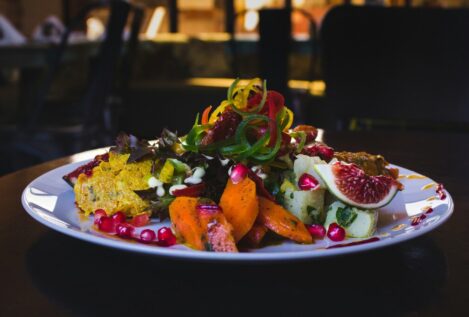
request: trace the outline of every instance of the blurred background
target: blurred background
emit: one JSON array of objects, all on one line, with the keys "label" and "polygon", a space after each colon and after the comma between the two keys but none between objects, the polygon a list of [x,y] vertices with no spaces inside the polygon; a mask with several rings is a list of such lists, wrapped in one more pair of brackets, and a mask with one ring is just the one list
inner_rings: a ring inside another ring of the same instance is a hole
[{"label": "blurred background", "polygon": [[55,0],[0,0],[0,175],[24,167],[99,146],[111,144],[118,131],[125,131],[149,139],[155,138],[164,127],[184,133],[191,127],[196,114],[209,105],[218,106],[234,78],[267,78],[268,88],[280,91],[296,114],[295,121],[333,130],[369,130],[378,129],[468,131],[469,71],[469,29],[468,0],[141,0],[127,1]]}]

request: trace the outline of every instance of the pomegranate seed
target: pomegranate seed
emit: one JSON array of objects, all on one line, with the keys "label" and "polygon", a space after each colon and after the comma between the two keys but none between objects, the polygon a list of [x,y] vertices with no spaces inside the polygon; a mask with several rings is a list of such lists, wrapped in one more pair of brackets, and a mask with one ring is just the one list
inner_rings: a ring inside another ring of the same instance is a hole
[{"label": "pomegranate seed", "polygon": [[439,197],[440,200],[442,200],[446,199],[446,195],[444,191],[442,190],[438,191],[437,192],[437,193]]},{"label": "pomegranate seed", "polygon": [[301,190],[316,190],[318,187],[319,189],[319,183],[317,179],[311,175],[307,173],[305,173],[299,178],[298,185]]},{"label": "pomegranate seed", "polygon": [[331,148],[326,146],[324,146],[319,149],[320,157],[327,161],[333,160],[332,159],[334,155],[334,150]]},{"label": "pomegranate seed", "polygon": [[169,227],[163,227],[158,230],[158,245],[163,246],[171,246],[175,244],[176,244],[176,238]]},{"label": "pomegranate seed", "polygon": [[126,217],[124,213],[120,211],[118,211],[111,217],[116,224],[124,223],[126,221]]},{"label": "pomegranate seed", "polygon": [[140,234],[140,241],[145,243],[149,243],[155,240],[156,236],[155,232],[153,230],[149,229],[144,229]]},{"label": "pomegranate seed", "polygon": [[433,212],[433,208],[429,207],[425,210],[425,214],[429,214]]},{"label": "pomegranate seed", "polygon": [[245,179],[249,172],[249,168],[242,164],[236,164],[232,169],[230,174],[231,182],[232,180],[233,184],[237,184],[238,183]]},{"label": "pomegranate seed", "polygon": [[420,224],[426,217],[426,215],[424,214],[419,215],[421,216],[417,216],[413,218],[412,217],[411,224],[412,226],[416,226]]},{"label": "pomegranate seed", "polygon": [[324,238],[326,234],[326,230],[324,226],[317,224],[310,224],[312,225],[307,225],[307,228],[312,237],[322,239]]},{"label": "pomegranate seed", "polygon": [[311,156],[318,156],[322,159],[328,162],[333,158],[334,154],[334,150],[326,145],[318,143],[316,143],[303,149],[302,153]]},{"label": "pomegranate seed", "polygon": [[344,228],[340,227],[337,223],[331,223],[329,227],[327,233],[328,238],[331,240],[336,242],[341,241],[345,239],[345,232]]},{"label": "pomegranate seed", "polygon": [[98,223],[98,229],[104,232],[111,233],[115,232],[115,224],[113,220],[109,217],[105,216],[103,216],[99,218]]},{"label": "pomegranate seed", "polygon": [[136,216],[132,219],[131,224],[136,227],[141,227],[146,225],[150,222],[150,218],[148,214],[144,213],[146,214],[141,214]]},{"label": "pomegranate seed", "polygon": [[436,190],[437,192],[440,191],[444,190],[444,185],[440,183],[438,184],[437,185]]},{"label": "pomegranate seed", "polygon": [[134,230],[135,230],[134,227],[126,223],[119,223],[116,228],[116,232],[119,237],[123,238],[128,239],[132,238]]},{"label": "pomegranate seed", "polygon": [[104,209],[97,209],[96,211],[95,209],[94,216],[94,224],[98,224],[100,218],[104,216],[108,216],[107,215]]}]

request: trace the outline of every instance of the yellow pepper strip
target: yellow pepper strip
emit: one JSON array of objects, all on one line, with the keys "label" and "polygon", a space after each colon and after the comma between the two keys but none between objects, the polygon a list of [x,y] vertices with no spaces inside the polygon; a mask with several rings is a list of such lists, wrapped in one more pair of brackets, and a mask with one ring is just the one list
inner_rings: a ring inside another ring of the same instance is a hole
[{"label": "yellow pepper strip", "polygon": [[284,193],[285,192],[289,189],[293,191],[297,190],[296,189],[295,185],[289,181],[290,180],[285,179],[282,184],[280,188],[280,191]]},{"label": "yellow pepper strip", "polygon": [[163,167],[160,172],[159,179],[161,182],[166,183],[171,183],[172,181],[173,176],[174,172],[174,165],[168,160],[166,160],[165,165],[164,163]]},{"label": "yellow pepper strip", "polygon": [[214,110],[210,116],[209,123],[213,124],[221,113],[226,110],[227,107],[233,104],[240,110],[244,111],[247,106],[247,104],[251,91],[257,92],[261,91],[256,87],[256,84],[262,85],[262,82],[260,78],[255,78],[251,80],[244,86],[239,85],[239,83],[234,87],[228,100],[222,101],[220,105]]},{"label": "yellow pepper strip", "polygon": [[294,113],[288,108],[286,106],[284,107],[285,109],[288,114],[288,118],[289,120],[283,131],[287,131],[291,128],[293,121],[294,117]]},{"label": "yellow pepper strip", "polygon": [[210,116],[209,122],[210,124],[215,123],[218,118],[218,115],[222,113],[231,103],[227,100],[224,100],[212,113]]},{"label": "yellow pepper strip", "polygon": [[186,152],[181,143],[174,143],[172,147],[171,147],[174,152],[178,155],[181,155]]}]

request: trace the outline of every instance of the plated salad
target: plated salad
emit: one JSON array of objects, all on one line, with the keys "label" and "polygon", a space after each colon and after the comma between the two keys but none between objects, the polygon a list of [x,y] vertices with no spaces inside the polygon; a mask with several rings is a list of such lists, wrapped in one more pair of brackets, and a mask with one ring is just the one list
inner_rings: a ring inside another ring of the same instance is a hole
[{"label": "plated salad", "polygon": [[[183,244],[195,250],[221,252],[238,252],[288,240],[302,244],[312,244],[317,239],[343,240],[347,237],[369,239],[375,232],[380,208],[389,203],[403,186],[398,180],[398,170],[390,167],[382,156],[359,152],[338,151],[318,140],[318,129],[309,125],[292,126],[294,114],[284,103],[284,97],[278,92],[267,89],[266,82],[256,78],[244,83],[236,79],[228,90],[226,98],[214,109],[210,106],[196,116],[192,129],[183,136],[165,129],[155,142],[149,142],[121,132],[114,147],[63,177],[74,189],[76,205],[85,216],[94,216],[94,229],[114,236],[162,246]],[[168,218],[171,223],[171,227],[162,227],[157,232],[144,227],[152,222],[162,221]]]}]

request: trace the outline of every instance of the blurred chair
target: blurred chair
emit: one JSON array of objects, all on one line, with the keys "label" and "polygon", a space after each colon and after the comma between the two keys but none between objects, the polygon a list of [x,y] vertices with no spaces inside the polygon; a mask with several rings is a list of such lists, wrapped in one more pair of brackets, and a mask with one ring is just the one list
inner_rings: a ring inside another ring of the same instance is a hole
[{"label": "blurred chair", "polygon": [[[31,110],[26,113],[25,120],[19,123],[13,131],[9,131],[11,136],[8,153],[12,159],[12,167],[16,169],[32,163],[37,163],[94,147],[110,144],[116,132],[114,113],[113,109],[120,100],[119,95],[128,85],[128,77],[130,77],[131,62],[138,42],[138,35],[142,18],[142,10],[124,1],[115,1],[111,0],[93,3],[85,7],[67,29],[63,36],[59,45],[53,49],[47,74],[40,87]],[[91,64],[87,86],[82,98],[77,104],[64,104],[60,106],[66,111],[57,116],[57,111],[47,105],[47,95],[61,65],[63,55],[68,45],[69,36],[75,24],[83,20],[90,11],[99,7],[109,7],[110,13],[105,33],[105,37],[100,45],[98,54]],[[123,58],[123,47],[124,29],[131,12],[133,12],[133,18],[132,28],[125,58]],[[119,69],[121,76],[120,81],[116,80]]]},{"label": "blurred chair", "polygon": [[263,9],[259,11],[259,32],[260,36],[259,45],[259,53],[260,73],[261,77],[267,80],[269,89],[277,90],[283,94],[288,102],[290,95],[288,87],[288,64],[291,47],[291,10],[287,9]]},{"label": "blurred chair", "polygon": [[326,16],[320,31],[323,73],[326,84],[326,111],[332,114],[331,123],[340,129],[350,127],[364,122],[366,126],[375,128],[379,126],[427,129],[453,129],[457,127],[467,128],[469,120],[469,40],[467,36],[469,29],[469,10],[457,9],[395,8],[363,7],[343,6],[332,9]]}]

